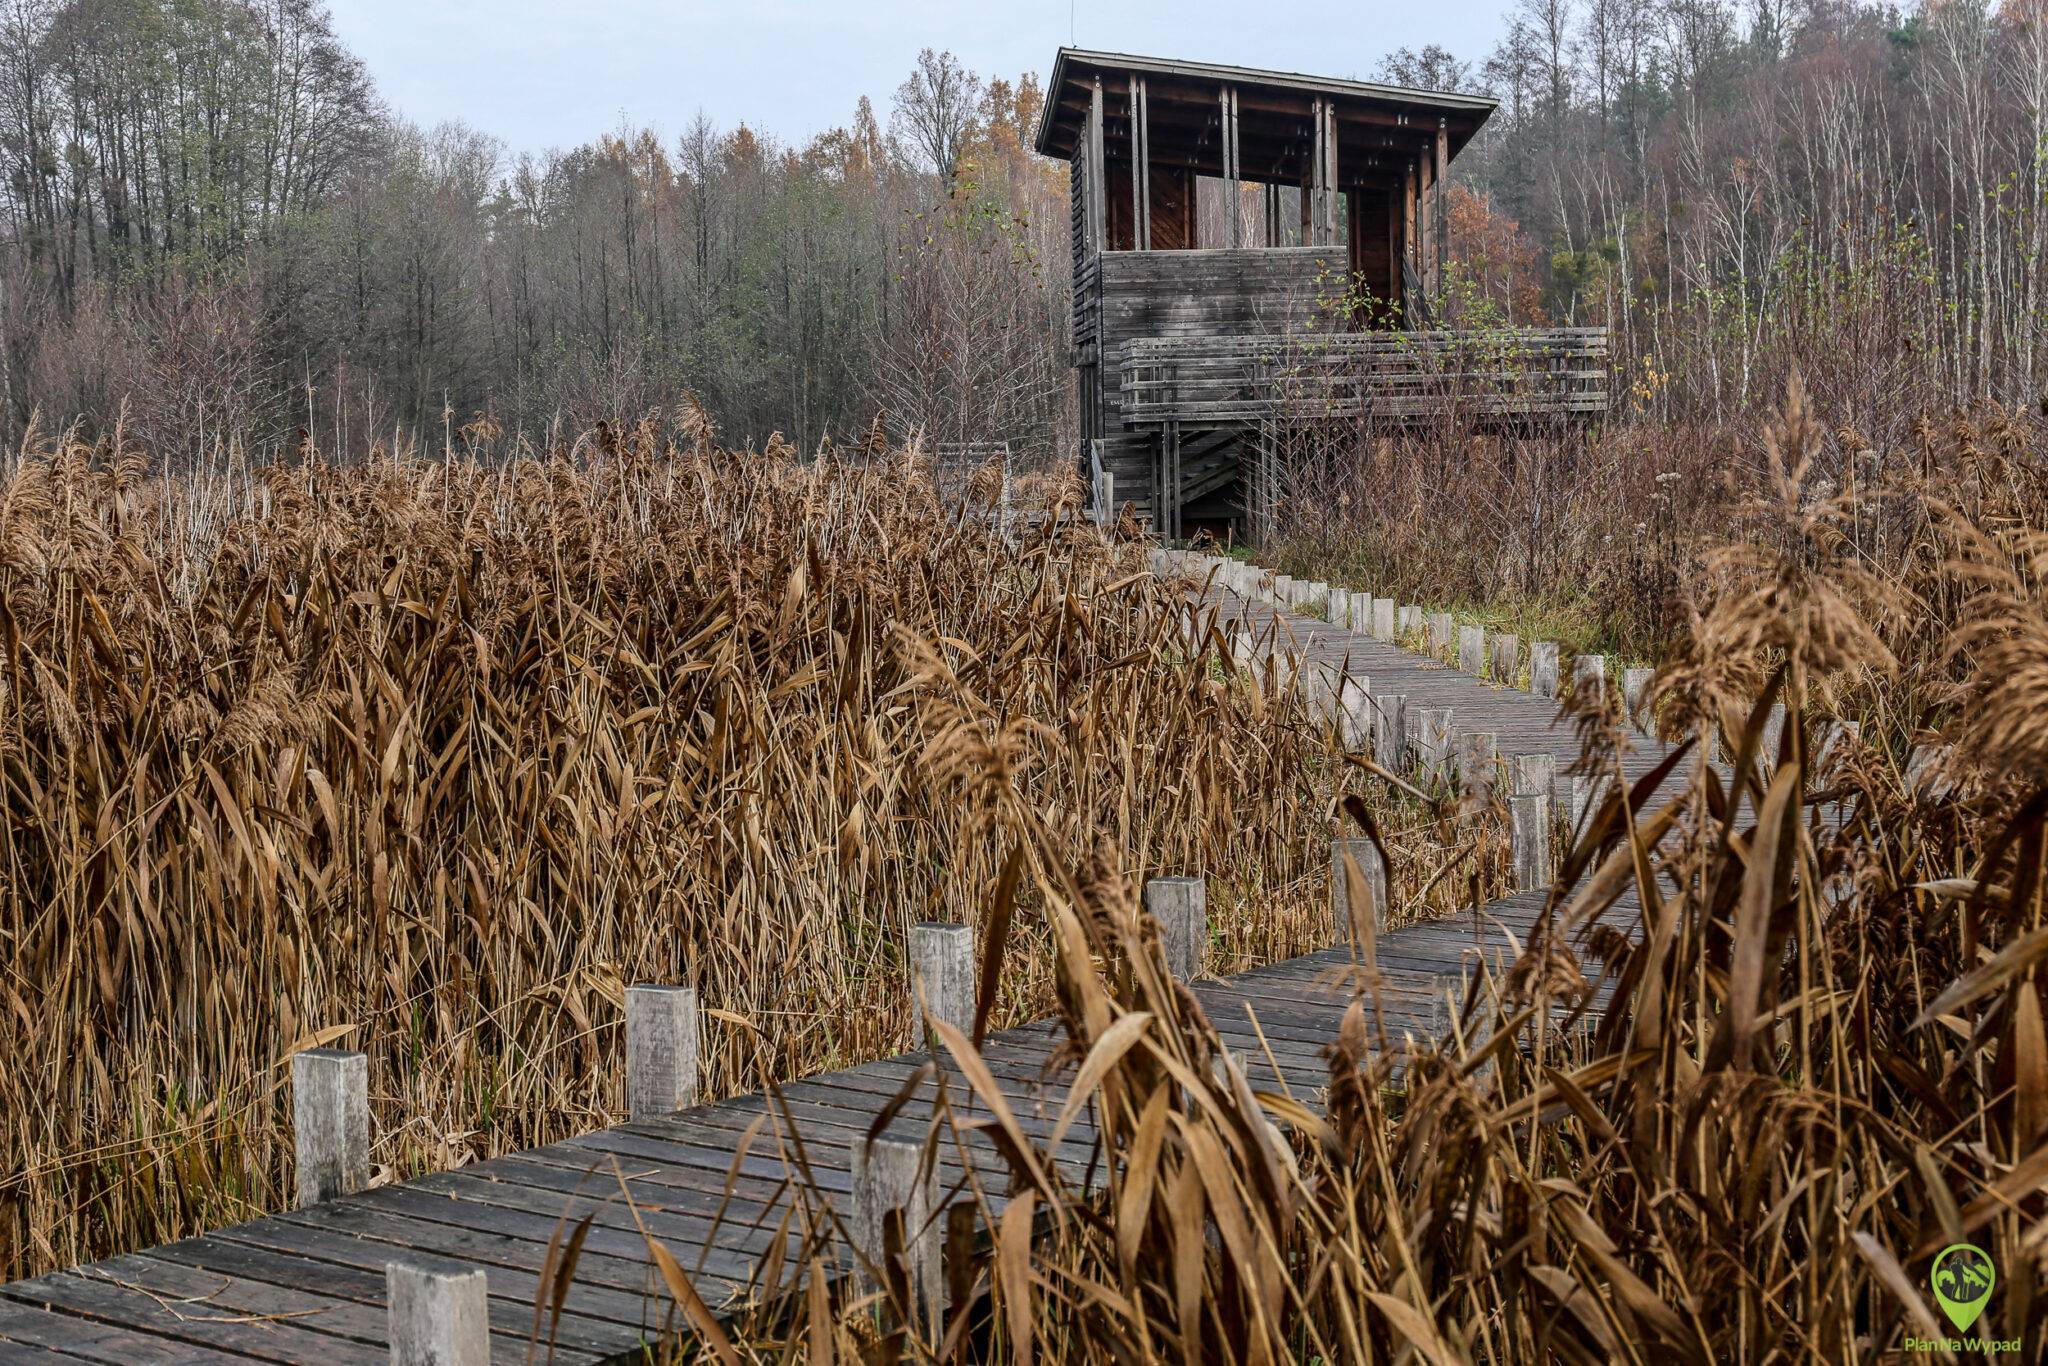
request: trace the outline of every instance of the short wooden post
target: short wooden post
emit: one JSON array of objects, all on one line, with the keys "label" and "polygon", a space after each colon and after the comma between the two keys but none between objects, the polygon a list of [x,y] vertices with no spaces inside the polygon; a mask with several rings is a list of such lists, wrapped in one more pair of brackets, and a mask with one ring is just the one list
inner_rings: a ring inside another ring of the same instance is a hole
[{"label": "short wooden post", "polygon": [[1606,682],[1605,657],[1600,655],[1577,655],[1573,662],[1573,685],[1575,690],[1583,695],[1589,692],[1598,697],[1604,693]]},{"label": "short wooden post", "polygon": [[297,1208],[304,1208],[365,1189],[369,1178],[369,1116],[367,1096],[367,1057],[366,1053],[314,1047],[292,1055],[293,1102]]},{"label": "short wooden post", "polygon": [[1453,619],[1447,611],[1429,614],[1426,621],[1427,646],[1430,653],[1440,655],[1450,650],[1453,644]]},{"label": "short wooden post", "polygon": [[1467,732],[1458,737],[1457,771],[1460,789],[1477,804],[1491,802],[1496,785],[1495,770],[1497,759],[1497,734],[1489,732]]},{"label": "short wooden post", "polygon": [[1331,903],[1334,943],[1341,945],[1351,942],[1354,936],[1354,923],[1345,866],[1346,855],[1358,866],[1372,900],[1371,906],[1359,908],[1376,930],[1384,929],[1387,921],[1387,870],[1377,846],[1369,838],[1346,837],[1332,840],[1330,873]]},{"label": "short wooden post", "polygon": [[1475,676],[1484,676],[1486,668],[1485,629],[1478,626],[1459,626],[1457,630],[1459,669]]},{"label": "short wooden post", "polygon": [[1452,708],[1418,708],[1411,741],[1416,750],[1417,767],[1426,781],[1448,783],[1451,779],[1453,733],[1452,728]]},{"label": "short wooden post", "polygon": [[663,1118],[696,1105],[699,1085],[700,1026],[697,996],[694,988],[643,984],[628,987],[625,994],[627,1097],[629,1118],[635,1123]]},{"label": "short wooden post", "polygon": [[1607,774],[1591,775],[1581,774],[1572,776],[1570,780],[1571,802],[1570,829],[1574,842],[1583,833],[1589,818],[1605,801],[1612,778]]},{"label": "short wooden post", "polygon": [[1163,950],[1168,970],[1177,979],[1190,982],[1199,975],[1208,935],[1205,880],[1198,876],[1152,877],[1144,887],[1144,907],[1160,924]]},{"label": "short wooden post", "polygon": [[[933,1215],[938,1203],[937,1175],[919,1142],[884,1136],[870,1142],[856,1141],[852,1147],[853,1233],[856,1249],[877,1269],[886,1265],[889,1223],[899,1222],[898,1240],[912,1277],[913,1313],[922,1316],[922,1333],[938,1324],[940,1281],[940,1230]],[[871,1291],[874,1287],[864,1267],[859,1274],[863,1287]]]},{"label": "short wooden post", "polygon": [[1372,751],[1376,762],[1387,769],[1398,772],[1403,768],[1407,751],[1405,716],[1405,694],[1379,694],[1372,697]]},{"label": "short wooden post", "polygon": [[1348,615],[1346,625],[1351,632],[1362,635],[1370,633],[1372,622],[1372,607],[1374,600],[1370,593],[1354,592],[1349,595]]},{"label": "short wooden post", "polygon": [[1534,695],[1549,698],[1557,698],[1559,683],[1559,663],[1560,647],[1556,642],[1546,641],[1532,642],[1530,656],[1530,680],[1529,691]]},{"label": "short wooden post", "polygon": [[456,1273],[433,1271],[398,1261],[386,1262],[387,1317],[390,1357],[393,1366],[484,1366],[490,1359],[490,1332],[486,1272],[481,1269]]},{"label": "short wooden post", "polygon": [[1628,721],[1638,729],[1646,731],[1650,729],[1650,718],[1648,710],[1650,688],[1654,680],[1655,669],[1647,667],[1632,667],[1624,671],[1622,687],[1624,705]]},{"label": "short wooden post", "polygon": [[1514,756],[1512,764],[1512,795],[1539,794],[1549,796],[1554,792],[1557,774],[1557,760],[1551,753],[1522,753]]},{"label": "short wooden post", "polygon": [[1349,625],[1351,594],[1348,590],[1338,587],[1326,587],[1324,594],[1324,615],[1330,624],[1341,629],[1348,629]]},{"label": "short wooden post", "polygon": [[1408,604],[1399,608],[1397,627],[1397,638],[1411,638],[1422,631],[1423,613],[1422,608],[1416,604]]},{"label": "short wooden post", "polygon": [[1786,710],[1782,703],[1773,703],[1767,712],[1759,739],[1757,763],[1760,775],[1767,779],[1773,774],[1778,763],[1782,744]]},{"label": "short wooden post", "polygon": [[1390,643],[1396,639],[1396,604],[1393,598],[1373,598],[1372,603],[1371,634],[1375,639]]},{"label": "short wooden post", "polygon": [[911,926],[909,947],[912,976],[912,1007],[913,1046],[938,1047],[935,1031],[929,1031],[928,1020],[937,1019],[965,1034],[972,1031],[975,1009],[974,932],[972,926],[938,922],[921,922]]},{"label": "short wooden post", "polygon": [[1520,640],[1518,634],[1507,632],[1494,632],[1490,634],[1491,674],[1492,681],[1498,685],[1512,687],[1518,678],[1520,657]]},{"label": "short wooden post", "polygon": [[1362,675],[1344,674],[1339,676],[1337,686],[1338,723],[1341,742],[1347,751],[1362,751],[1371,748],[1374,738],[1373,702],[1370,679]]},{"label": "short wooden post", "polygon": [[1276,575],[1273,584],[1273,596],[1275,605],[1290,609],[1294,600],[1294,581],[1292,576]]},{"label": "short wooden post", "polygon": [[1943,801],[1951,795],[1954,785],[1946,770],[1951,748],[1945,744],[1924,744],[1914,746],[1909,752],[1904,777],[1905,788],[1909,796],[1935,803]]},{"label": "short wooden post", "polygon": [[1512,853],[1517,890],[1527,891],[1547,888],[1554,881],[1549,794],[1530,792],[1510,797]]}]

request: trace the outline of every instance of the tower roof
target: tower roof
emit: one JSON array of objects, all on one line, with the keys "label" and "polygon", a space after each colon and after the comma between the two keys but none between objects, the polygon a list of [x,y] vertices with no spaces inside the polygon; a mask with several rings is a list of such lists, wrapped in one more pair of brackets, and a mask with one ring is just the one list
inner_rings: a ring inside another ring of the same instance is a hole
[{"label": "tower roof", "polygon": [[1035,144],[1039,153],[1070,158],[1085,126],[1093,87],[1099,78],[1104,88],[1106,119],[1121,116],[1134,76],[1146,84],[1150,154],[1207,170],[1205,151],[1219,143],[1219,91],[1236,89],[1242,173],[1245,179],[1289,179],[1319,99],[1331,104],[1346,153],[1363,152],[1343,179],[1371,179],[1373,149],[1401,147],[1444,128],[1452,156],[1464,146],[1495,110],[1498,102],[1488,97],[1210,63],[1173,60],[1062,47],[1056,59]]}]

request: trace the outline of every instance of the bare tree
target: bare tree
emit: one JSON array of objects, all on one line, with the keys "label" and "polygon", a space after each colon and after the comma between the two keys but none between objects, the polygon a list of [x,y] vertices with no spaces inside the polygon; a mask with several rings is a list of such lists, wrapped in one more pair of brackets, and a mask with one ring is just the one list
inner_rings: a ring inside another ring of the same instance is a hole
[{"label": "bare tree", "polygon": [[926,168],[950,185],[982,94],[981,79],[965,69],[954,54],[926,48],[919,55],[916,71],[897,89],[891,129],[911,148]]}]

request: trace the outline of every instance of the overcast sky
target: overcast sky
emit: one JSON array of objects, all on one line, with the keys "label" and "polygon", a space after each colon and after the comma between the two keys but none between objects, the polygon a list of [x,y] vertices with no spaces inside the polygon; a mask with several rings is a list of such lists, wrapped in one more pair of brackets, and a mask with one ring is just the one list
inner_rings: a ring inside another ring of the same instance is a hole
[{"label": "overcast sky", "polygon": [[982,75],[1046,74],[1061,44],[1340,76],[1369,77],[1387,50],[1436,42],[1475,64],[1499,40],[1504,0],[1441,0],[1425,5],[1374,0],[1253,0],[1075,1],[1055,0],[994,5],[883,0],[803,5],[779,0],[628,0],[583,4],[530,0],[330,0],[338,32],[363,60],[394,111],[424,126],[456,117],[503,140],[511,153],[575,146],[624,123],[676,134],[701,110],[723,128],[744,123],[792,142],[846,122],[864,93],[886,121],[891,96],[924,46],[952,51]]}]

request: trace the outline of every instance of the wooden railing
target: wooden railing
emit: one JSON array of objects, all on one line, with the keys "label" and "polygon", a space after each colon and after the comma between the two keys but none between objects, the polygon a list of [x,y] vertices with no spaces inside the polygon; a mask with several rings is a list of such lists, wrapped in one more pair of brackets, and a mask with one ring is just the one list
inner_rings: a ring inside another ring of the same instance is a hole
[{"label": "wooden railing", "polygon": [[1099,441],[1089,441],[1088,445],[1090,464],[1090,491],[1089,514],[1097,526],[1105,530],[1113,523],[1116,515],[1114,474],[1103,467]]},{"label": "wooden railing", "polygon": [[1608,340],[1606,328],[1559,328],[1140,338],[1127,343],[1121,367],[1121,416],[1126,427],[1180,423],[1196,426],[1252,425],[1267,420],[1376,417],[1407,420],[1456,412],[1503,419],[1604,414],[1609,405]]}]

